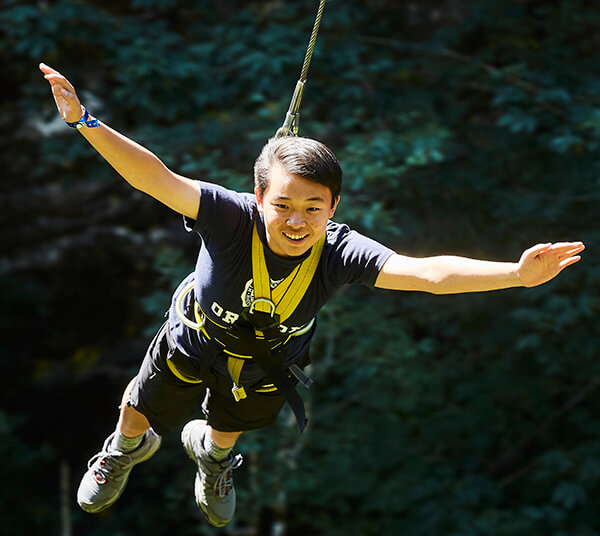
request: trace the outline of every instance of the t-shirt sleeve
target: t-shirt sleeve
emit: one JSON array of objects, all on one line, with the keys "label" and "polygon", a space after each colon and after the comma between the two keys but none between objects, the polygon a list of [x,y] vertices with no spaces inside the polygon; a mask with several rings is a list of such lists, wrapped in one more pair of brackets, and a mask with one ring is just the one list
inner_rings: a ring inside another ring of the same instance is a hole
[{"label": "t-shirt sleeve", "polygon": [[238,237],[240,230],[246,226],[249,219],[253,217],[255,203],[253,194],[236,192],[214,184],[200,181],[200,203],[198,215],[196,220],[184,216],[184,225],[187,231],[199,233],[205,242],[212,243],[214,247],[221,247],[225,248],[233,244]]},{"label": "t-shirt sleeve", "polygon": [[336,288],[348,284],[360,284],[370,287],[374,287],[377,278],[384,264],[394,251],[386,246],[351,229],[347,225],[333,224],[328,231],[328,245],[331,249],[328,258],[327,268],[330,281]]}]

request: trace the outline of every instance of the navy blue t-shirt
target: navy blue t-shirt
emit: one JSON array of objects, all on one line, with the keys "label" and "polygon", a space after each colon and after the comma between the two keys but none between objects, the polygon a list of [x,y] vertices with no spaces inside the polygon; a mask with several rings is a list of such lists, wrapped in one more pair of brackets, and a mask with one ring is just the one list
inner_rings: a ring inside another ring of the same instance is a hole
[{"label": "navy blue t-shirt", "polygon": [[[210,183],[201,182],[200,208],[197,220],[185,219],[186,229],[199,233],[202,243],[194,272],[183,281],[175,292],[169,314],[172,335],[180,351],[193,359],[202,359],[220,373],[227,375],[226,359],[219,359],[223,346],[206,338],[201,332],[185,326],[177,315],[175,308],[176,298],[184,287],[194,280],[194,295],[204,313],[212,320],[221,325],[228,325],[235,321],[243,308],[249,306],[254,294],[252,278],[252,262],[251,247],[254,221],[258,219],[258,233],[263,245],[272,288],[294,270],[311,252],[295,258],[283,258],[270,251],[266,244],[264,223],[258,210],[254,194],[238,193]],[[335,292],[344,285],[359,283],[373,288],[381,267],[394,251],[352,230],[346,225],[329,221],[326,230],[326,240],[316,272],[300,304],[280,327],[281,333],[290,334],[307,325]],[[291,365],[307,351],[317,323],[303,335],[291,337],[285,346],[286,365]],[[241,383],[261,380],[262,373],[253,362],[248,361],[242,370]],[[191,293],[184,303],[184,310],[188,309]]]}]

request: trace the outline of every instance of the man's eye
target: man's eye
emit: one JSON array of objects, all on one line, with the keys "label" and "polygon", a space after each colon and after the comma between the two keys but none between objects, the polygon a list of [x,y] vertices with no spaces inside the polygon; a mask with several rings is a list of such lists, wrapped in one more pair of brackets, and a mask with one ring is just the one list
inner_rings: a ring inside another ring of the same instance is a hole
[{"label": "man's eye", "polygon": [[312,207],[307,210],[310,212],[319,212],[321,209],[317,207]]},{"label": "man's eye", "polygon": [[279,209],[287,209],[287,205],[281,204],[275,204],[275,207]]}]

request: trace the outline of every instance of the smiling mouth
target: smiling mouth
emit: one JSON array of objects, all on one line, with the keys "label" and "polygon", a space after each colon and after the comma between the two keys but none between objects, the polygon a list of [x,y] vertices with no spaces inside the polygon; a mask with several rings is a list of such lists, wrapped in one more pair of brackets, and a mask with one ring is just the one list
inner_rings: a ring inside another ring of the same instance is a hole
[{"label": "smiling mouth", "polygon": [[283,232],[284,236],[285,236],[289,239],[295,242],[300,242],[305,239],[309,235],[307,234],[300,235],[285,233],[287,232]]}]

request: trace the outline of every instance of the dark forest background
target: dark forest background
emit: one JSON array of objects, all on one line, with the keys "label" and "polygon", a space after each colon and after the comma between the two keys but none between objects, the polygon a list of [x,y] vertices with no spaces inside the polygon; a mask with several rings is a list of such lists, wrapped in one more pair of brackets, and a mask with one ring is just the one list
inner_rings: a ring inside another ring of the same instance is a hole
[{"label": "dark forest background", "polygon": [[246,462],[236,474],[239,512],[229,528],[217,532],[201,521],[193,500],[193,468],[174,433],[150,462],[136,468],[121,500],[110,511],[93,517],[78,510],[74,495],[87,461],[115,426],[120,392],[135,373],[179,279],[193,269],[199,239],[184,231],[180,216],[131,188],[57,115],[48,85],[36,67],[41,60],[67,75],[92,114],[156,152],[174,171],[244,191],[252,190],[252,164],[262,145],[281,124],[299,74],[318,1],[268,1],[74,0],[28,2],[1,0],[0,17],[1,108],[0,367],[0,517],[2,534],[112,536],[221,534],[225,535],[584,536],[600,535],[600,366],[598,344],[600,216],[600,6],[596,0],[547,1],[493,0],[330,0],[327,4],[303,102],[299,133],[328,143],[342,161],[345,176],[342,202],[335,218],[407,255],[451,254],[515,262],[524,249],[540,241],[583,240],[587,246],[583,261],[543,287],[454,296],[347,289],[323,310],[313,352],[315,386],[305,394],[311,425],[300,438],[287,410],[275,428],[245,435],[238,444]]}]

